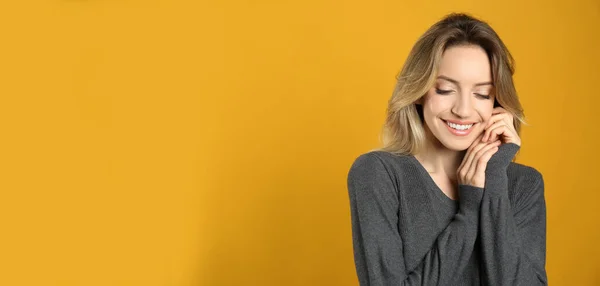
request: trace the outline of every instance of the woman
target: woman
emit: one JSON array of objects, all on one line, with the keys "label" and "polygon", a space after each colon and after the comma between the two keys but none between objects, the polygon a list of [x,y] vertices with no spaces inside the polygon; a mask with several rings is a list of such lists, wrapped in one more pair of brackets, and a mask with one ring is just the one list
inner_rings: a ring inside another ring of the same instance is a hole
[{"label": "woman", "polygon": [[383,136],[383,148],[360,155],[354,162],[348,174],[355,265],[360,285],[548,285],[545,267],[546,235],[546,214],[543,176],[534,168],[512,162],[521,144],[519,134],[523,113],[513,82],[513,59],[502,41],[488,24],[465,14],[451,14],[432,26],[415,44],[397,80],[397,86],[389,102]]}]

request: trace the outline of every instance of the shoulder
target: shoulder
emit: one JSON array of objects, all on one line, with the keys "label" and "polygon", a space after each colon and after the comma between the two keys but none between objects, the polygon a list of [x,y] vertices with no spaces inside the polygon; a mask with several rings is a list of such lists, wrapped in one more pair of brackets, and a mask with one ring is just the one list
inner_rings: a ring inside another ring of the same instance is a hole
[{"label": "shoulder", "polygon": [[409,159],[407,155],[402,155],[394,154],[389,152],[376,150],[377,151],[370,151],[362,154],[355,158],[350,170],[371,169],[381,169],[379,170],[387,169],[387,170],[395,168],[410,163]]},{"label": "shoulder", "polygon": [[509,181],[509,189],[510,195],[513,199],[513,200],[518,202],[535,200],[544,197],[544,179],[542,174],[536,168],[519,163],[511,162],[507,169],[507,173]]},{"label": "shoulder", "polygon": [[394,178],[398,175],[399,170],[403,169],[403,166],[410,163],[409,158],[405,155],[399,155],[388,152],[376,150],[378,151],[370,151],[362,154],[355,158],[348,173],[348,178],[349,180],[357,178]]}]

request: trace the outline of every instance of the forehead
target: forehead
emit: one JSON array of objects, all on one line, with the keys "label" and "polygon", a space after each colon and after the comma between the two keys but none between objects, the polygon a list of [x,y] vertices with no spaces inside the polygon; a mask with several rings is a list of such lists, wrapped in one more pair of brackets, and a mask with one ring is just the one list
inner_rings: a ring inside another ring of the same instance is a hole
[{"label": "forehead", "polygon": [[467,85],[482,82],[491,81],[491,69],[488,57],[485,51],[479,46],[470,45],[468,46],[456,46],[446,49],[443,54],[438,70],[438,75],[442,75],[456,80],[461,84],[465,84]]}]

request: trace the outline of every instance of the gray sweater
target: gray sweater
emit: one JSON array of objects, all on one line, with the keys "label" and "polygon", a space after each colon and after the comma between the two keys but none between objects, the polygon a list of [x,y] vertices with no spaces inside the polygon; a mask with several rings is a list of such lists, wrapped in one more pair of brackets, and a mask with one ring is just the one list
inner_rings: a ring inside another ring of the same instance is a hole
[{"label": "gray sweater", "polygon": [[543,176],[535,169],[511,161],[520,147],[514,143],[502,144],[489,161],[486,170],[484,189],[468,185],[458,185],[458,200],[452,200],[442,192],[421,164],[411,155],[396,155],[381,151],[373,151],[360,155],[353,163],[348,173],[348,188],[350,201],[354,258],[358,279],[362,285],[547,285],[547,277],[545,269],[546,235],[546,213]]}]

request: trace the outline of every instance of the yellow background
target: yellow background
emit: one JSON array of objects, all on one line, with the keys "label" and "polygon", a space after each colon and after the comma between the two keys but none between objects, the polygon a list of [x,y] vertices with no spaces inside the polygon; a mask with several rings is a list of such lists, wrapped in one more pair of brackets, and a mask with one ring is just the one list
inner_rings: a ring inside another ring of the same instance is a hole
[{"label": "yellow background", "polygon": [[600,239],[597,135],[600,74],[600,5],[599,1],[450,1],[341,1],[191,1],[57,0],[51,1],[3,0],[0,5],[0,121],[2,141],[0,157],[0,285],[357,285],[353,261],[346,179],[349,166],[358,155],[376,146],[395,78],[417,37],[449,11],[467,11],[488,21],[505,41],[517,61],[516,83],[530,125],[523,128],[520,162],[537,168],[545,176],[548,213],[547,271],[552,285],[600,285]]}]

